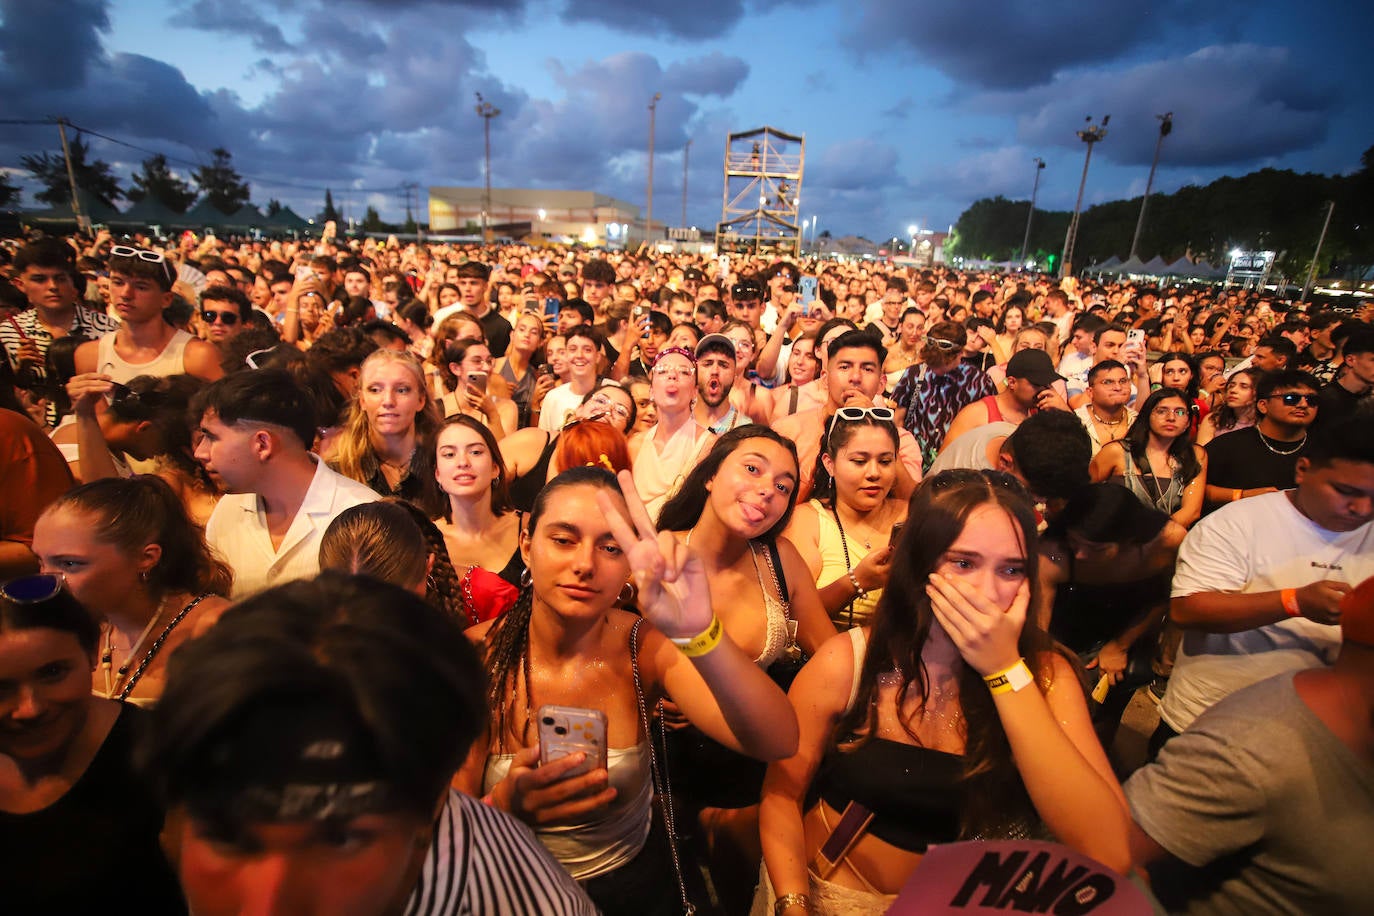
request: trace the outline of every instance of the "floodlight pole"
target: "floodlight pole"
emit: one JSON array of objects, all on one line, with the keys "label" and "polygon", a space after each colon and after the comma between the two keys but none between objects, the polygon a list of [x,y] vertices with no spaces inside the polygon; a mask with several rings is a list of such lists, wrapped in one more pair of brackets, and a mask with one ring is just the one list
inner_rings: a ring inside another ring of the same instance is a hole
[{"label": "floodlight pole", "polygon": [[1321,249],[1325,239],[1334,210],[1334,201],[1327,201],[1327,212],[1314,254],[1302,292],[1301,301],[1307,301],[1313,286]]},{"label": "floodlight pole", "polygon": [[490,130],[491,120],[501,114],[500,109],[485,101],[479,91],[475,93],[477,100],[476,112],[484,119],[485,178],[484,196],[481,229],[483,244],[491,242],[489,235],[489,226],[491,206],[491,161]]},{"label": "floodlight pole", "polygon": [[684,147],[683,162],[682,216],[681,227],[688,227],[687,215],[688,197],[688,168],[690,149],[693,140],[688,139]]},{"label": "floodlight pole", "polygon": [[652,232],[653,194],[654,154],[656,106],[663,96],[656,92],[648,106],[649,116],[648,155],[645,240],[649,242]]},{"label": "floodlight pole", "polygon": [[1136,258],[1138,254],[1138,247],[1144,224],[1146,209],[1159,159],[1163,140],[1172,131],[1172,112],[1155,116],[1161,121],[1159,133],[1147,182],[1130,251],[1129,258]]},{"label": "floodlight pole", "polygon": [[92,229],[89,218],[83,214],[80,205],[77,186],[67,136],[65,130],[66,122],[65,118],[58,118],[57,121],[69,184],[72,209],[79,231],[90,233]]},{"label": "floodlight pole", "polygon": [[1040,174],[1046,166],[1045,161],[1037,157],[1033,160],[1036,165],[1032,196],[1026,224],[1025,232],[1017,264],[1024,264],[1028,248],[1033,216],[1038,193],[1038,185],[1040,178]]},{"label": "floodlight pole", "polygon": [[1074,210],[1066,236],[1059,277],[1072,277],[1072,259],[1081,213],[1081,209],[1088,171],[1094,144],[1105,138],[1110,115],[1105,115],[1100,125],[1091,126],[1092,116],[1086,119],[1090,126],[1077,132],[1077,136],[1088,145],[1085,162]]}]

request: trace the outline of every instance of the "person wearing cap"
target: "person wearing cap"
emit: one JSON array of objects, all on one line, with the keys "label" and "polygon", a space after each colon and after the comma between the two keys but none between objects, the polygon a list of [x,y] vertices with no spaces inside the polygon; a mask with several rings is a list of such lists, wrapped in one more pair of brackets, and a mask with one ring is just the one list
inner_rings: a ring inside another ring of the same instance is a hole
[{"label": "person wearing cap", "polygon": [[734,340],[725,334],[717,333],[704,336],[695,348],[696,384],[696,399],[694,414],[697,423],[717,435],[727,432],[737,426],[751,422],[749,417],[737,408],[731,397],[737,377],[738,351]]},{"label": "person wearing cap", "polygon": [[731,287],[729,308],[730,316],[745,323],[751,328],[759,328],[764,308],[763,299],[763,285],[752,277],[742,277]]},{"label": "person wearing cap", "polygon": [[1133,816],[1130,841],[1133,862],[1150,873],[1153,892],[1170,913],[1374,913],[1374,873],[1368,866],[1370,827],[1374,822],[1374,578],[1367,578],[1340,601],[1340,651],[1333,665],[1281,673],[1240,690],[1210,708],[1165,747],[1157,761],[1136,772],[1123,786]]},{"label": "person wearing cap", "polygon": [[784,312],[796,301],[799,288],[799,275],[797,267],[790,262],[780,261],[770,267],[764,274],[768,295],[768,300],[760,316],[758,325],[766,333],[771,335]]},{"label": "person wearing cap", "polygon": [[1063,379],[1055,370],[1049,355],[1044,350],[1026,349],[1015,353],[1006,365],[1007,386],[1001,393],[985,396],[960,410],[951,423],[943,439],[942,450],[965,432],[990,423],[1003,422],[1018,424],[1034,411],[1044,409],[1068,410],[1068,406],[1053,387]]},{"label": "person wearing cap", "polygon": [[177,280],[177,270],[161,252],[115,245],[109,263],[111,297],[115,313],[121,320],[120,327],[78,347],[75,354],[76,375],[98,374],[108,381],[126,383],[135,376],[191,374],[208,382],[221,378],[220,353],[216,347],[168,324],[162,312],[174,302],[172,288]]},{"label": "person wearing cap", "polygon": [[706,278],[704,274],[700,268],[693,266],[685,269],[683,273],[682,284],[683,289],[694,301],[698,291]]},{"label": "person wearing cap", "polygon": [[205,539],[235,571],[232,599],[242,599],[274,584],[318,574],[319,542],[331,520],[346,508],[380,498],[370,487],[335,472],[309,450],[317,432],[313,405],[286,369],[264,369],[237,372],[205,388],[193,399],[190,411],[200,436],[194,455],[215,483],[225,491],[206,524]]},{"label": "person wearing cap", "polygon": [[1362,412],[1350,421],[1314,434],[1295,468],[1296,488],[1233,501],[1197,522],[1183,541],[1172,585],[1170,619],[1185,633],[1160,710],[1161,722],[1151,744],[1156,747],[1189,727],[1200,714],[1227,696],[1255,682],[1280,673],[1330,664],[1339,645],[1340,602],[1354,584],[1374,575],[1374,415]]},{"label": "person wearing cap", "polygon": [[273,588],[229,610],[217,625],[171,659],[168,683],[139,753],[143,769],[168,812],[166,842],[190,910],[201,916],[258,912],[359,916],[411,913],[591,914],[591,902],[523,826],[508,814],[450,789],[450,781],[488,721],[482,664],[456,621],[405,589],[370,578],[327,572],[315,579]]},{"label": "person wearing cap", "polygon": [[[656,518],[664,502],[674,494],[691,470],[710,449],[716,438],[710,429],[695,418],[693,407],[697,395],[698,357],[686,348],[672,347],[658,353],[650,374],[651,395],[657,420],[654,426],[632,440],[630,444],[635,484],[651,518]],[[698,352],[710,353],[704,339]]]}]

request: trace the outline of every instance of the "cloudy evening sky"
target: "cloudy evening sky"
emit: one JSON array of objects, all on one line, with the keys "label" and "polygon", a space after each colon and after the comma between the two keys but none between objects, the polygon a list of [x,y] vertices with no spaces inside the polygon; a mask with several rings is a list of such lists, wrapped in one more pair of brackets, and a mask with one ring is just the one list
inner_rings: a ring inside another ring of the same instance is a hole
[{"label": "cloudy evening sky", "polygon": [[[727,132],[771,125],[808,139],[801,212],[835,234],[900,235],[911,222],[943,228],[981,196],[1029,197],[1034,156],[1045,158],[1040,205],[1068,210],[1082,169],[1083,145],[1074,135],[1087,115],[1112,115],[1108,139],[1096,149],[1088,186],[1089,202],[1139,195],[1144,187],[1160,112],[1175,113],[1156,185],[1162,191],[1266,166],[1332,173],[1352,171],[1374,139],[1367,42],[1374,29],[1374,3],[1331,0],[1249,3],[1232,0],[673,0],[0,0],[0,88],[5,120],[64,116],[77,125],[168,155],[184,175],[216,145],[228,147],[260,206],[274,196],[309,216],[321,208],[325,185],[354,217],[369,203],[393,220],[405,212],[399,185],[481,184],[482,134],[473,93],[479,91],[503,112],[493,123],[493,185],[587,189],[644,204],[649,99],[658,91],[655,217],[678,220],[684,145],[691,139],[689,222],[712,226],[721,215],[721,156]],[[0,124],[0,167],[17,170],[21,154],[57,148],[56,128]],[[146,154],[91,138],[94,152],[126,176]]]}]

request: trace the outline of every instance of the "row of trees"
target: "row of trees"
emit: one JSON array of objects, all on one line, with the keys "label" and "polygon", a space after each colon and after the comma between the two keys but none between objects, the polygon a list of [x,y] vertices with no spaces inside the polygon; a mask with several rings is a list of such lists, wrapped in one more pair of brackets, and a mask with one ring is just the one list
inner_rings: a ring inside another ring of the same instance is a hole
[{"label": "row of trees", "polygon": [[[155,154],[142,161],[139,170],[130,176],[128,187],[123,186],[107,162],[92,158],[89,146],[78,134],[69,145],[73,175],[78,188],[108,207],[114,207],[117,200],[135,203],[149,197],[175,213],[185,213],[202,196],[214,208],[229,216],[250,201],[250,186],[233,166],[231,153],[222,147],[213,150],[211,162],[193,171],[189,180],[174,172],[165,155]],[[40,202],[55,206],[64,205],[70,201],[70,185],[65,158],[61,154],[45,152],[21,157],[22,164],[43,188],[33,196]],[[398,231],[404,227],[383,222],[376,208],[368,205],[361,227],[366,231],[386,232]],[[21,189],[10,182],[0,172],[0,209],[18,203]],[[334,203],[331,191],[326,190],[324,208],[318,215],[320,221],[332,220],[342,223],[342,217]],[[264,207],[266,215],[274,215],[282,209],[280,201],[271,198]]]},{"label": "row of trees", "polygon": [[[1289,276],[1301,276],[1309,266],[1329,200],[1336,204],[1318,269],[1323,273],[1357,274],[1374,263],[1374,150],[1373,146],[1361,156],[1361,169],[1353,174],[1330,176],[1266,168],[1240,177],[1223,177],[1203,187],[1188,185],[1171,194],[1151,194],[1138,251],[1143,260],[1158,255],[1171,262],[1184,255],[1221,265],[1233,248],[1274,250],[1278,267]],[[970,258],[1004,261],[1019,255],[1030,201],[1012,201],[999,196],[977,200],[960,217],[946,252]],[[1140,197],[1096,205],[1082,212],[1074,259],[1079,267],[1129,253],[1141,203]],[[1061,253],[1071,212],[1036,209],[1028,255],[1042,262]]]},{"label": "row of trees", "polygon": [[[211,161],[193,171],[189,182],[173,171],[164,155],[156,154],[144,160],[124,188],[108,163],[91,157],[89,145],[78,135],[69,144],[72,173],[77,187],[107,207],[122,199],[134,203],[149,197],[176,213],[185,213],[201,195],[214,207],[227,215],[236,211],[250,201],[250,186],[233,167],[231,154],[224,148],[213,149]],[[41,202],[56,206],[69,202],[70,186],[66,160],[61,153],[42,153],[20,157],[22,164],[43,187],[34,197]],[[18,188],[6,183],[9,190],[0,187],[0,207],[18,201]]]}]

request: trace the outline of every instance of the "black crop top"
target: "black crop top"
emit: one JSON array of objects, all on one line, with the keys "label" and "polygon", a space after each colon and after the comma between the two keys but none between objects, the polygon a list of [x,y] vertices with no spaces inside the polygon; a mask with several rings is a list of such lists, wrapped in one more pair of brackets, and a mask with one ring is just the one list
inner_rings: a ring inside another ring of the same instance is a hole
[{"label": "black crop top", "polygon": [[819,799],[841,813],[852,800],[875,812],[867,831],[885,842],[910,852],[924,852],[929,844],[957,841],[964,794],[962,783],[963,760],[960,755],[875,737],[851,750],[832,749],[824,755],[805,801],[807,810]]}]

